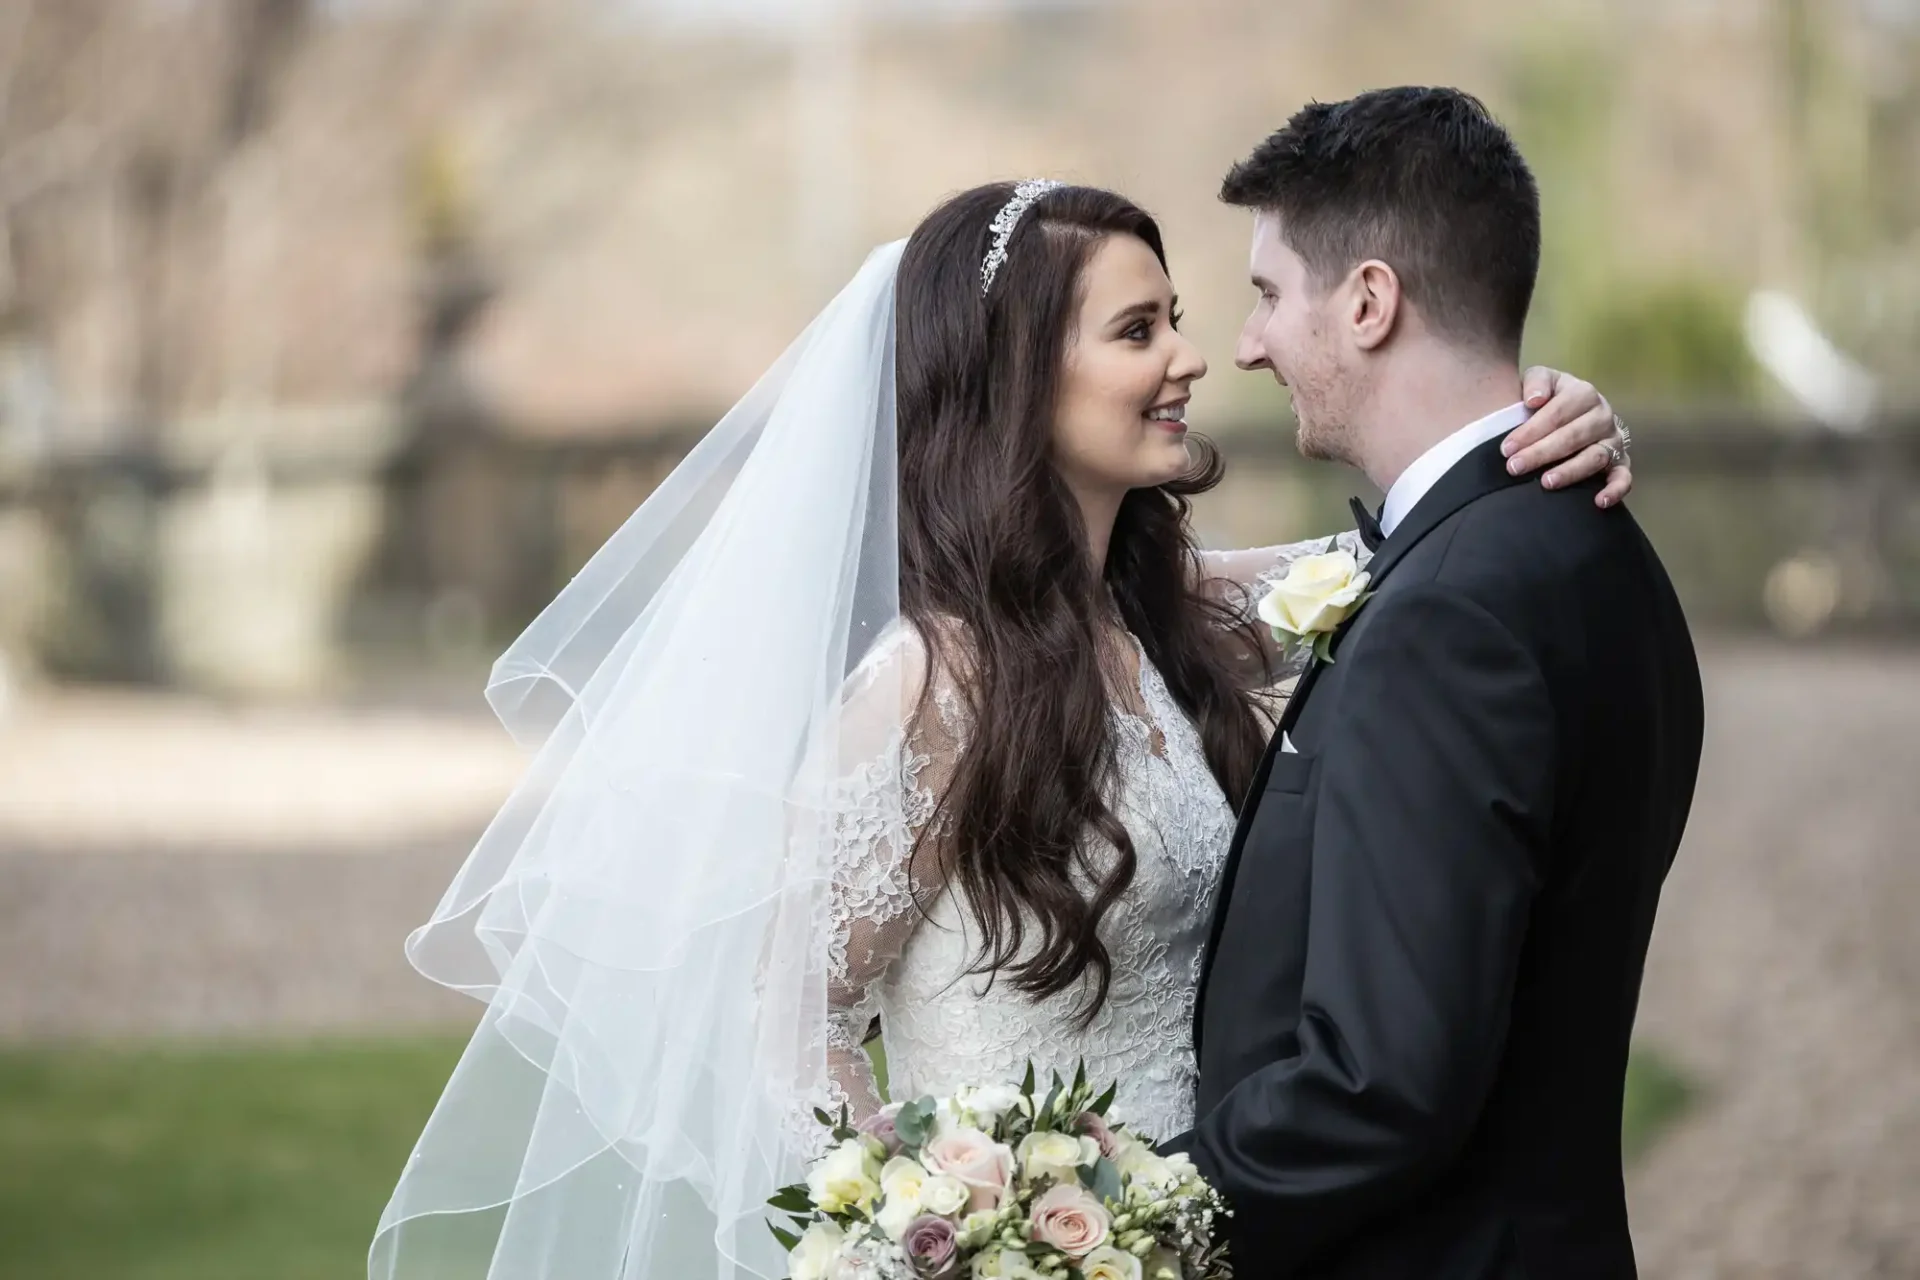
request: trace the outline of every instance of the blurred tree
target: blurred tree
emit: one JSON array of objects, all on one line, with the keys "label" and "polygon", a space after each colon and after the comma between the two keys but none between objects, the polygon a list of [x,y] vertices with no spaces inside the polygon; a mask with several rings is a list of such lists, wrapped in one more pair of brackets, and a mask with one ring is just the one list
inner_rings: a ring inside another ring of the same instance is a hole
[{"label": "blurred tree", "polygon": [[1661,280],[1637,289],[1617,290],[1598,300],[1570,336],[1566,357],[1570,365],[1621,400],[1744,402],[1756,392],[1756,369],[1743,335],[1740,291],[1700,280]]},{"label": "blurred tree", "polygon": [[1521,32],[1506,57],[1504,117],[1535,173],[1541,189],[1544,234],[1540,275],[1527,332],[1528,357],[1567,363],[1586,374],[1574,353],[1588,314],[1613,285],[1617,264],[1612,225],[1607,215],[1608,143],[1620,54],[1598,24],[1570,39],[1565,27],[1543,27],[1537,32]]}]

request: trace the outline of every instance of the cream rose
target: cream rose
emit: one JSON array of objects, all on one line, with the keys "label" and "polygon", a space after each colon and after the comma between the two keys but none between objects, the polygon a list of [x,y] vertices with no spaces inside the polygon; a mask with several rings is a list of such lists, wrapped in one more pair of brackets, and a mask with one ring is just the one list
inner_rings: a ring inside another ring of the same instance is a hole
[{"label": "cream rose", "polygon": [[1044,1280],[1040,1272],[1033,1267],[1024,1253],[1002,1247],[996,1247],[977,1255],[971,1265],[971,1275],[977,1280]]},{"label": "cream rose", "polygon": [[1032,1237],[1049,1245],[1074,1258],[1081,1258],[1105,1243],[1110,1233],[1112,1219],[1105,1207],[1089,1192],[1075,1184],[1062,1183],[1052,1187],[1035,1202],[1031,1213]]},{"label": "cream rose", "polygon": [[1022,1173],[1029,1179],[1050,1177],[1059,1182],[1078,1182],[1080,1165],[1088,1163],[1087,1146],[1093,1146],[1093,1155],[1098,1156],[1098,1147],[1088,1139],[1085,1146],[1081,1137],[1066,1133],[1042,1131],[1028,1134],[1020,1143],[1018,1153]]},{"label": "cream rose", "polygon": [[945,1175],[935,1175],[928,1178],[921,1191],[921,1202],[924,1212],[938,1216],[952,1218],[966,1210],[971,1200],[971,1189],[957,1178]]},{"label": "cream rose", "polygon": [[1143,1185],[1158,1187],[1172,1186],[1180,1181],[1181,1177],[1169,1160],[1161,1157],[1142,1143],[1125,1150],[1115,1162],[1120,1173],[1127,1178]]},{"label": "cream rose", "polygon": [[1012,1180],[1014,1165],[1013,1150],[978,1130],[964,1126],[936,1136],[926,1144],[921,1153],[923,1163],[929,1171],[951,1177],[966,1185],[970,1191],[968,1207],[973,1210],[998,1208]]},{"label": "cream rose", "polygon": [[817,1222],[807,1228],[789,1255],[789,1273],[792,1280],[825,1280],[829,1273],[845,1241],[844,1233],[836,1224],[829,1222]]},{"label": "cream rose", "polygon": [[1089,1253],[1080,1264],[1080,1270],[1083,1280],[1143,1280],[1143,1271],[1141,1261],[1130,1253],[1110,1247],[1102,1247]]},{"label": "cream rose", "polygon": [[811,1200],[823,1213],[840,1213],[851,1207],[869,1208],[880,1192],[880,1164],[865,1138],[854,1138],[843,1142],[813,1166],[806,1177]]},{"label": "cream rose", "polygon": [[984,1210],[967,1214],[960,1226],[960,1242],[963,1247],[970,1249],[980,1248],[994,1236],[1000,1217],[996,1210]]},{"label": "cream rose", "polygon": [[1279,583],[1258,603],[1257,613],[1279,636],[1301,638],[1333,631],[1353,613],[1365,595],[1370,579],[1351,552],[1336,550],[1295,560]]}]

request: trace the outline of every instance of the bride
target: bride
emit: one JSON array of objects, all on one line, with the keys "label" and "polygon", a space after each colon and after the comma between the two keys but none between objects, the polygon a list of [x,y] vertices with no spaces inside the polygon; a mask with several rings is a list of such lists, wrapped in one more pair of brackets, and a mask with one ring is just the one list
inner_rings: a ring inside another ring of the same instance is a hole
[{"label": "bride", "polygon": [[[815,1104],[870,1117],[883,1102],[863,1046],[877,1018],[897,1097],[1017,1078],[1027,1063],[1119,1082],[1114,1113],[1148,1136],[1181,1132],[1192,1120],[1192,999],[1217,876],[1288,665],[1253,617],[1252,601],[1312,544],[1220,553],[1195,550],[1188,501],[1219,481],[1220,459],[1184,422],[1189,389],[1207,365],[1181,333],[1157,224],[1125,198],[1088,187],[992,184],[953,197],[901,242],[882,249],[499,660],[487,696],[533,761],[408,953],[424,974],[487,1001],[487,1011],[402,1175],[371,1248],[369,1276],[579,1280],[786,1275],[786,1259],[761,1222],[764,1197],[797,1178],[816,1138]],[[1521,467],[1559,461],[1559,484],[1597,474],[1614,458],[1612,411],[1586,383],[1533,371]],[[1632,482],[1622,466],[1595,500],[1617,502]]]}]

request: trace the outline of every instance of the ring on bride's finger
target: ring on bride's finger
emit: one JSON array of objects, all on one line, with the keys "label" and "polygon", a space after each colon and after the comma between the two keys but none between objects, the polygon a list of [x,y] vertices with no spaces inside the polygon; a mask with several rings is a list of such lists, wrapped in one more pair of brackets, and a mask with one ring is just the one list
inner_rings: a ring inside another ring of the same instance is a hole
[{"label": "ring on bride's finger", "polygon": [[1603,441],[1600,446],[1608,452],[1611,467],[1619,467],[1625,465],[1625,454],[1622,448],[1612,443]]},{"label": "ring on bride's finger", "polygon": [[1619,457],[1623,458],[1630,455],[1632,442],[1632,434],[1619,414],[1615,413],[1612,418],[1615,431],[1619,438],[1618,445]]}]

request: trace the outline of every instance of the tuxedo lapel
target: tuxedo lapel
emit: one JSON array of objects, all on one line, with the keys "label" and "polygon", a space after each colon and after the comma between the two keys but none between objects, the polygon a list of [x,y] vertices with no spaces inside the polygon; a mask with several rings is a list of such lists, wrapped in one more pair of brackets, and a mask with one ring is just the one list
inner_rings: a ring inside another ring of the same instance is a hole
[{"label": "tuxedo lapel", "polygon": [[[1383,580],[1412,548],[1454,513],[1478,499],[1513,484],[1527,482],[1509,475],[1498,437],[1474,449],[1436,482],[1385,540],[1369,563],[1369,592],[1378,591]],[[1307,699],[1328,664],[1315,659],[1301,677],[1286,706],[1238,814],[1238,819],[1214,902],[1211,924],[1195,1002],[1194,1039],[1196,1056],[1200,1048],[1202,1019],[1208,982],[1248,832],[1271,771],[1273,758],[1304,710]]]},{"label": "tuxedo lapel", "polygon": [[1214,901],[1207,945],[1204,953],[1194,1008],[1193,1036],[1197,1058],[1201,1040],[1201,1017],[1214,954],[1225,922],[1227,905],[1237,873],[1249,827],[1270,774],[1274,757],[1281,752],[1283,742],[1304,708],[1306,697],[1327,664],[1314,658],[1296,684],[1238,811],[1237,822]]}]

